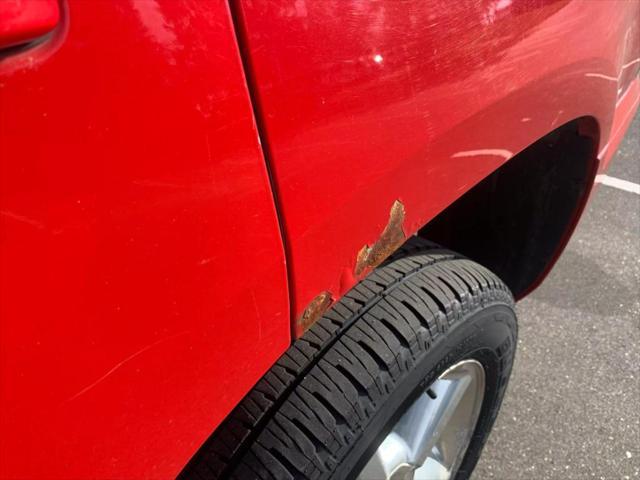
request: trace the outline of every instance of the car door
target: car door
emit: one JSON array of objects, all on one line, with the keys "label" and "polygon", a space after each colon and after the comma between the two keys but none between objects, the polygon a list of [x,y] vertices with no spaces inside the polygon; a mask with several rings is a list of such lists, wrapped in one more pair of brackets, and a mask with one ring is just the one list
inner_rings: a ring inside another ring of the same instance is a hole
[{"label": "car door", "polygon": [[166,478],[175,476],[206,437],[289,344],[290,332],[284,253],[268,177],[258,139],[232,23],[226,2],[173,1],[89,2],[18,1],[13,11],[3,4],[0,71],[0,478]]}]

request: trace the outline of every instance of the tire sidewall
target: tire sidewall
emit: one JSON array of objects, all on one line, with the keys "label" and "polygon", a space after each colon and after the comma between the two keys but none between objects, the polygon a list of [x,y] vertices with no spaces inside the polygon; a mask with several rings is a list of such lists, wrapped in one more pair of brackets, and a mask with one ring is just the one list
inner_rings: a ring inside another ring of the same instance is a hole
[{"label": "tire sidewall", "polygon": [[331,478],[340,479],[355,478],[393,426],[419,395],[425,391],[447,368],[464,359],[474,359],[481,363],[485,371],[485,393],[479,418],[465,456],[457,472],[456,479],[464,479],[469,476],[478,459],[499,410],[511,370],[516,346],[517,326],[515,313],[509,305],[495,304],[486,307],[456,322],[445,334],[440,336],[402,379],[398,383],[396,387],[353,445],[351,450],[336,468]]}]

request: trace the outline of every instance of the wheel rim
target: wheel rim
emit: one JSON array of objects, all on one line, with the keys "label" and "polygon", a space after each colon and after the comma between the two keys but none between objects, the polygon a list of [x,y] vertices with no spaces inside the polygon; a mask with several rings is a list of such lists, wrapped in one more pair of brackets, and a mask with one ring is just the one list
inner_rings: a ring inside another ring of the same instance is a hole
[{"label": "wheel rim", "polygon": [[481,364],[475,360],[464,360],[452,366],[439,376],[427,390],[421,394],[393,427],[358,476],[362,480],[378,479],[395,480],[447,480],[453,477],[463,458],[475,429],[484,396],[485,386],[485,373]]}]

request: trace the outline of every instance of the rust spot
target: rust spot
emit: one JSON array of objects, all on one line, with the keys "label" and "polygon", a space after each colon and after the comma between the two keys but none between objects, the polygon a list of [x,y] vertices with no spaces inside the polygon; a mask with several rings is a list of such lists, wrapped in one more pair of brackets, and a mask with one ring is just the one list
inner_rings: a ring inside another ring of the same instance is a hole
[{"label": "rust spot", "polygon": [[332,302],[331,293],[326,290],[318,295],[311,301],[302,314],[297,323],[301,333],[305,331],[318,320],[327,309],[328,309]]},{"label": "rust spot", "polygon": [[372,246],[364,245],[357,255],[355,270],[355,274],[359,275],[369,268],[373,268],[379,265],[400,246],[405,242],[405,236],[402,228],[405,216],[405,212],[403,204],[397,199],[392,206],[390,213],[389,221],[379,238]]}]

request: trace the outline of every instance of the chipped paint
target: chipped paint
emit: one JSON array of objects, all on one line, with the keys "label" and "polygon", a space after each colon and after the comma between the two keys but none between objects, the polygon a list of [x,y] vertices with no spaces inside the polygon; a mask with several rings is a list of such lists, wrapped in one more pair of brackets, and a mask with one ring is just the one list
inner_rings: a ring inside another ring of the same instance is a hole
[{"label": "chipped paint", "polygon": [[318,320],[327,309],[328,309],[332,302],[331,292],[325,291],[319,294],[311,301],[302,314],[297,323],[301,333],[305,331]]},{"label": "chipped paint", "polygon": [[360,275],[369,268],[374,268],[379,265],[398,248],[404,243],[405,237],[403,226],[405,215],[404,205],[397,199],[392,206],[389,217],[389,221],[379,238],[372,246],[364,245],[360,250],[357,255],[355,270],[355,275]]}]

